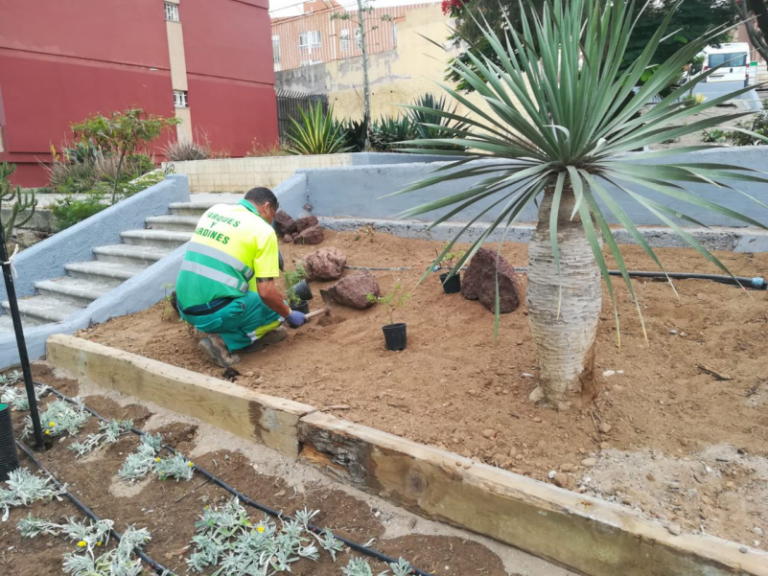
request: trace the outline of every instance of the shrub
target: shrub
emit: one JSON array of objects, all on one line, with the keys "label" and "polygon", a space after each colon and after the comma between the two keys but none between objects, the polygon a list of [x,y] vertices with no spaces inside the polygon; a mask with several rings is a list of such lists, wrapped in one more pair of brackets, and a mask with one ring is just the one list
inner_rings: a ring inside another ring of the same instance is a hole
[{"label": "shrub", "polygon": [[82,199],[77,199],[70,194],[61,199],[57,200],[51,207],[51,211],[56,221],[57,231],[61,231],[76,224],[101,211],[110,206],[102,200],[104,200],[104,195],[100,193],[89,193]]},{"label": "shrub", "polygon": [[340,153],[348,151],[345,136],[341,129],[341,124],[333,119],[332,108],[326,115],[323,111],[322,103],[318,102],[306,113],[304,109],[300,109],[300,121],[291,118],[292,127],[288,135],[289,145],[288,152],[295,155],[328,154]]},{"label": "shrub", "polygon": [[169,161],[187,161],[202,160],[210,158],[212,154],[210,144],[207,140],[203,143],[198,143],[191,140],[178,140],[168,144],[164,149],[164,154]]},{"label": "shrub", "polygon": [[245,153],[245,157],[256,157],[279,156],[288,155],[288,152],[282,148],[279,144],[263,145],[254,138],[251,149]]},{"label": "shrub", "polygon": [[348,119],[341,122],[342,131],[348,148],[350,152],[360,152],[365,151],[368,128],[364,120],[354,120]]},{"label": "shrub", "polygon": [[[407,114],[413,129],[413,137],[417,139],[455,139],[457,132],[466,129],[466,123],[455,119],[446,118],[445,113],[456,115],[457,106],[449,109],[445,96],[436,97],[431,94],[426,94],[416,99],[409,107]],[[465,150],[463,145],[447,144],[439,146],[441,149],[452,150]]]},{"label": "shrub", "polygon": [[723,130],[719,129],[713,129],[708,131],[704,130],[702,133],[702,141],[706,143],[716,143],[721,142],[725,140],[726,134]]},{"label": "shrub", "polygon": [[[764,137],[768,137],[768,99],[763,101],[763,111],[759,112],[748,121],[738,122],[736,128],[744,130],[748,130]],[[738,130],[731,130],[724,135],[726,139],[731,145],[738,146],[765,145],[765,141],[751,135]]]},{"label": "shrub", "polygon": [[378,151],[396,151],[393,146],[398,143],[412,139],[414,134],[413,126],[408,116],[397,115],[379,118],[373,122],[370,131],[370,139],[371,147]]},{"label": "shrub", "polygon": [[50,184],[57,192],[64,193],[82,193],[90,190],[95,182],[94,173],[94,165],[91,161],[82,163],[63,161],[54,158],[54,161],[49,165],[43,166],[48,173]]}]

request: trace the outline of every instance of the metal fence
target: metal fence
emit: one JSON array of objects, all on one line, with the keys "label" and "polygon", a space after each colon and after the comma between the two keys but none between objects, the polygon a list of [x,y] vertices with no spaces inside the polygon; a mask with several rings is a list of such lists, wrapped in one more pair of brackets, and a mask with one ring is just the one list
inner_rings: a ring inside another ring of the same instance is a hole
[{"label": "metal fence", "polygon": [[301,108],[307,112],[318,103],[321,103],[324,114],[328,112],[329,105],[327,95],[321,94],[312,94],[280,90],[277,94],[278,126],[279,132],[279,136],[281,143],[285,142],[291,126],[291,118],[299,120]]}]

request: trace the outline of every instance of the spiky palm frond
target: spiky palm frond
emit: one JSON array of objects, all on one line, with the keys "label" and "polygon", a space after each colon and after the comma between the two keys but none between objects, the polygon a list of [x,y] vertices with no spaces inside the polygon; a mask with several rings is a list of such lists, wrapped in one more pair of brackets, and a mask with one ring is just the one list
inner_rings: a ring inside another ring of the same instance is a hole
[{"label": "spiky palm frond", "polygon": [[[451,130],[451,138],[417,139],[408,143],[407,152],[465,156],[396,194],[411,192],[451,180],[481,176],[485,177],[461,193],[440,198],[402,213],[405,218],[448,207],[453,208],[430,225],[435,226],[486,200],[468,226],[493,210],[495,218],[455,267],[454,272],[473,256],[494,230],[511,226],[517,216],[545,190],[553,192],[551,241],[555,264],[560,271],[556,223],[561,194],[574,194],[577,201],[571,217],[579,215],[612,298],[613,290],[598,238],[601,233],[633,297],[634,293],[621,253],[610,231],[607,215],[613,215],[662,270],[661,262],[615,197],[633,200],[679,234],[691,246],[726,273],[726,267],[677,222],[701,223],[656,201],[639,187],[697,208],[703,208],[753,226],[767,228],[761,221],[701,197],[686,189],[686,183],[705,183],[719,188],[726,194],[744,194],[735,187],[736,182],[768,183],[764,174],[743,167],[707,162],[659,163],[666,156],[716,147],[704,145],[648,152],[647,147],[745,116],[751,112],[735,112],[717,117],[691,119],[752,89],[748,86],[727,95],[696,103],[680,98],[718,69],[706,71],[665,96],[684,65],[728,27],[721,27],[683,46],[665,62],[650,68],[651,58],[668,33],[670,19],[682,0],[678,1],[640,55],[628,68],[621,65],[634,27],[632,3],[591,0],[556,0],[545,5],[541,17],[529,8],[521,8],[526,14],[519,32],[509,25],[504,35],[496,35],[485,22],[485,37],[493,49],[492,57],[468,53],[475,70],[456,59],[452,66],[457,75],[474,88],[487,107],[483,107],[442,83],[443,90],[472,113],[467,119],[447,110],[433,112],[445,120],[465,122],[462,127]],[[442,149],[450,143],[467,147],[462,153]],[[451,249],[458,237],[447,245],[437,262]],[[493,163],[467,164],[482,159],[498,160]],[[768,206],[751,197],[761,209]]]},{"label": "spiky palm frond", "polygon": [[290,144],[288,152],[295,155],[311,155],[340,153],[347,151],[347,143],[341,124],[333,119],[333,109],[329,110],[327,114],[323,112],[322,103],[318,102],[307,111],[300,109],[300,122],[293,118],[290,119],[292,124],[288,137]]}]

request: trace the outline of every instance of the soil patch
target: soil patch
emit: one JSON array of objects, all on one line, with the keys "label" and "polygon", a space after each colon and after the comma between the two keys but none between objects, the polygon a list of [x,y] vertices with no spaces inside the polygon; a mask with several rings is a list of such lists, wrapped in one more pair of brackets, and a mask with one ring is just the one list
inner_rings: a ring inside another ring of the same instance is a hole
[{"label": "soil patch", "polygon": [[[244,358],[235,381],[240,385],[323,408],[342,405],[338,416],[423,443],[434,445],[545,481],[555,470],[562,485],[574,489],[605,451],[641,452],[651,450],[670,459],[695,459],[710,446],[727,444],[753,457],[768,457],[768,361],[768,292],[749,292],[707,281],[693,280],[675,282],[679,299],[665,282],[632,281],[642,308],[649,340],[645,343],[633,303],[620,280],[615,283],[621,320],[621,345],[618,349],[612,306],[606,292],[597,343],[599,395],[594,402],[565,414],[536,408],[527,399],[535,384],[537,369],[524,301],[516,312],[501,316],[498,342],[493,341],[493,314],[476,301],[466,301],[460,294],[444,295],[436,274],[414,289],[419,278],[436,254],[437,242],[409,240],[368,231],[355,233],[328,233],[324,245],[337,247],[346,254],[349,266],[412,266],[413,272],[374,272],[384,293],[399,281],[412,292],[412,299],[394,318],[408,323],[408,348],[401,353],[386,352],[380,327],[388,322],[382,305],[363,311],[333,306],[334,322],[323,326],[313,323],[294,331],[280,344]],[[136,315],[118,318],[79,333],[81,337],[220,378],[222,370],[206,363],[195,346],[200,337],[177,319],[164,314],[164,303]],[[768,531],[768,501],[756,497],[750,514],[701,514],[698,509],[675,510],[662,499],[641,508],[649,514],[674,519],[689,528],[754,545],[754,526]],[[693,250],[659,248],[657,252],[668,271],[717,273],[716,269]],[[768,272],[768,254],[716,254],[736,275],[763,276]],[[741,472],[736,478],[718,475],[718,491],[731,482],[746,495],[767,478]],[[655,269],[640,247],[626,246],[623,251],[630,269]],[[526,265],[527,245],[506,243],[501,253],[513,265]],[[288,265],[316,248],[293,245],[281,245]],[[333,283],[312,282],[314,308],[321,306],[318,290]],[[521,290],[525,291],[526,277],[520,275]]]},{"label": "soil patch", "polygon": [[[160,481],[154,478],[132,485],[133,491],[124,492],[116,487],[127,486],[115,477],[124,459],[138,445],[138,437],[128,433],[116,443],[76,460],[67,447],[98,426],[93,417],[76,438],[57,439],[48,451],[38,454],[41,461],[99,516],[116,520],[115,529],[122,531],[131,524],[150,529],[153,538],[144,551],[178,574],[188,574],[184,560],[196,521],[205,505],[224,504],[231,495],[197,475],[190,482]],[[299,489],[282,477],[259,473],[259,466],[239,451],[216,450],[195,456],[194,461],[255,500],[290,514],[304,508],[321,511],[313,522],[360,543],[373,541],[376,548],[395,557],[412,557],[415,566],[442,576],[463,576],[471,571],[494,576],[518,574],[507,570],[499,557],[483,545],[463,538],[415,534],[386,538],[388,515],[344,491],[318,486],[303,486]],[[38,503],[27,509],[13,509],[7,522],[0,525],[0,568],[2,573],[26,576],[61,573],[62,556],[74,548],[60,537],[40,536],[35,539],[22,539],[15,528],[19,520],[29,514],[62,523],[70,516],[80,517],[79,512],[66,499],[62,502]],[[182,421],[167,423],[151,431],[161,433],[165,441],[188,454],[194,453],[212,439],[200,437],[197,424]],[[98,395],[85,395],[84,402],[107,418],[146,420],[153,414],[148,408],[135,404],[120,405],[112,399]],[[305,576],[338,576],[350,557],[347,549],[334,564],[324,551],[320,562],[301,561],[292,565],[292,573]],[[56,378],[49,369],[36,368],[35,377],[60,389],[73,388],[73,381]],[[21,430],[24,415],[14,411],[14,429]],[[248,508],[252,521],[261,520],[261,512]],[[371,560],[376,574],[385,567]],[[41,401],[41,409],[55,397],[50,395]],[[36,467],[22,457],[22,466]]]}]

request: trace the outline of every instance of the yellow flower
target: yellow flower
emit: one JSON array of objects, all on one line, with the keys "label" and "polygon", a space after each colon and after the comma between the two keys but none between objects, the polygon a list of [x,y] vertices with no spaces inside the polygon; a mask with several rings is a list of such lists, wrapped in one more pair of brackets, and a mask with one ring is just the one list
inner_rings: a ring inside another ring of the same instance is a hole
[{"label": "yellow flower", "polygon": [[194,465],[194,463],[190,461],[189,463],[188,461],[188,466],[191,467],[195,466]]},{"label": "yellow flower", "polygon": [[50,435],[50,431],[48,430],[46,430],[45,433],[46,435]]},{"label": "yellow flower", "polygon": [[87,542],[83,540],[82,540],[77,543],[78,547],[82,548],[87,546]]},{"label": "yellow flower", "polygon": [[265,528],[262,526],[257,526],[257,530],[259,533],[263,533],[265,532]]},{"label": "yellow flower", "polygon": [[101,547],[102,544],[101,541],[99,541],[95,544],[99,547]]},{"label": "yellow flower", "polygon": [[154,460],[157,462],[161,462],[161,458],[159,457],[158,457]]},{"label": "yellow flower", "polygon": [[49,425],[50,427],[54,427],[55,426],[55,422],[50,422]]}]

